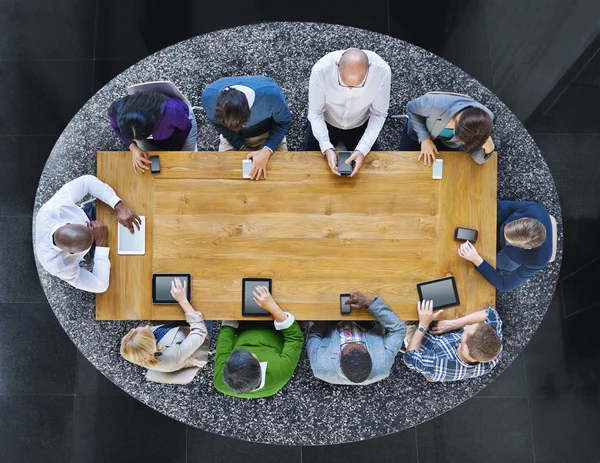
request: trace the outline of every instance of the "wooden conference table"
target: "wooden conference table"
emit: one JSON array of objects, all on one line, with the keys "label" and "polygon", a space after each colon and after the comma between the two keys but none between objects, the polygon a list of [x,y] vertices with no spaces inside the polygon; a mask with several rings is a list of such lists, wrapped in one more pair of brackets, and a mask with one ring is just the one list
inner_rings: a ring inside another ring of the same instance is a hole
[{"label": "wooden conference table", "polygon": [[[268,165],[267,180],[254,181],[242,178],[241,163],[247,152],[160,152],[161,174],[133,173],[130,152],[98,152],[97,176],[112,187],[134,213],[146,216],[146,255],[117,255],[117,221],[115,212],[99,200],[97,215],[109,228],[111,273],[109,290],[97,296],[96,316],[98,320],[184,319],[179,305],[152,305],[152,273],[192,273],[192,304],[208,319],[241,319],[242,277],[264,277],[273,278],[273,296],[283,310],[293,313],[298,320],[340,320],[339,294],[360,291],[370,297],[381,296],[403,320],[417,319],[417,282],[455,275],[461,305],[446,309],[443,318],[453,319],[495,304],[495,290],[457,251],[459,243],[452,238],[457,225],[480,230],[476,249],[495,266],[496,229],[497,156],[480,166],[463,153],[439,153],[444,160],[443,180],[432,180],[432,169],[416,162],[417,152],[370,152],[360,172],[354,178],[333,176],[319,152],[276,152]],[[353,310],[348,319],[373,319],[368,310]]]}]

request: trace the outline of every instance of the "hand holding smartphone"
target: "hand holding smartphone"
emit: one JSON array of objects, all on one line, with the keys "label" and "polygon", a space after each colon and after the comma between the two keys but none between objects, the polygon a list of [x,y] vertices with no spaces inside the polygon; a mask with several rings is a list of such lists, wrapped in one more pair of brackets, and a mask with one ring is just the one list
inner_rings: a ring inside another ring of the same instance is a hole
[{"label": "hand holding smartphone", "polygon": [[339,151],[338,154],[337,165],[339,174],[344,176],[348,176],[352,173],[353,169],[353,162],[346,165],[346,161],[353,155],[350,151]]}]

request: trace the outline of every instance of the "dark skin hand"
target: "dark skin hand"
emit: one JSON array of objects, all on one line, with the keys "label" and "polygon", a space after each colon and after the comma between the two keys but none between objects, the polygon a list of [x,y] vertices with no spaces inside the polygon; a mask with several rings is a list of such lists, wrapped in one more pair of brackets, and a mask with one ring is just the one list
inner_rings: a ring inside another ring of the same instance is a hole
[{"label": "dark skin hand", "polygon": [[137,215],[132,212],[129,208],[124,205],[122,201],[115,206],[115,210],[117,213],[118,222],[125,227],[128,228],[131,234],[134,234],[134,225],[137,226],[138,231],[140,230],[141,220]]},{"label": "dark skin hand", "polygon": [[350,306],[353,309],[362,309],[370,307],[374,303],[374,299],[369,298],[359,292],[353,292],[351,298],[347,300],[345,304]]},{"label": "dark skin hand", "polygon": [[91,222],[87,222],[87,228],[91,231],[94,238],[95,243],[97,247],[106,247],[108,235],[108,229],[106,225],[98,220],[95,220]]}]

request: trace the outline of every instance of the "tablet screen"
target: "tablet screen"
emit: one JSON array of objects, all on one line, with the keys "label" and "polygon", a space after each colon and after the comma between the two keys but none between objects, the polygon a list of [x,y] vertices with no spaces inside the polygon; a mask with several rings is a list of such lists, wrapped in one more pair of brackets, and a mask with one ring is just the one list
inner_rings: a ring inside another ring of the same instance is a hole
[{"label": "tablet screen", "polygon": [[179,278],[183,284],[187,284],[187,292],[188,300],[191,300],[191,293],[190,274],[155,274],[153,277],[153,303],[158,304],[176,304],[177,302],[171,295],[171,283],[175,277]]},{"label": "tablet screen", "polygon": [[455,286],[454,277],[446,278],[429,282],[422,283],[418,285],[420,298],[422,300],[433,300],[434,308],[447,307],[457,305],[460,303],[459,302]]},{"label": "tablet screen", "polygon": [[119,223],[118,226],[118,254],[128,254],[141,255],[145,254],[145,217],[140,215],[141,222],[139,231],[135,225],[134,226],[135,231],[132,235],[129,230]]},{"label": "tablet screen", "polygon": [[265,279],[261,280],[253,279],[243,279],[243,300],[242,315],[270,315],[270,313],[255,303],[253,293],[257,286],[266,286],[271,292],[271,279]]}]

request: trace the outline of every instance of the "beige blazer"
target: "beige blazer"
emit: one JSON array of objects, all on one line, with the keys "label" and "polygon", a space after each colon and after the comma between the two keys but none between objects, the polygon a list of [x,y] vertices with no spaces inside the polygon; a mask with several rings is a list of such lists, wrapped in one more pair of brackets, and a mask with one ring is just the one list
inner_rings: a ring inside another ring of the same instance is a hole
[{"label": "beige blazer", "polygon": [[[190,326],[173,327],[161,340],[157,347],[158,351],[161,355],[157,356],[161,362],[151,369],[163,372],[171,372],[191,367],[202,367],[208,362],[209,342],[207,328],[202,315],[199,311],[191,313],[186,313],[186,320]],[[152,331],[163,325],[151,326]]]}]

